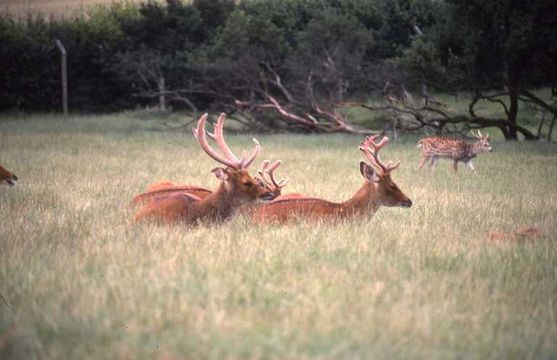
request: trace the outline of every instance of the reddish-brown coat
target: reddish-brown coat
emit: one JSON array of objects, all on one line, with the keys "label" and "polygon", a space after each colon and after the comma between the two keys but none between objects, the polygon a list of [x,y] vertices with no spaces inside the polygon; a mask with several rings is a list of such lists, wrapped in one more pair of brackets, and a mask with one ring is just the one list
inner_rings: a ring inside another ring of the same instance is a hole
[{"label": "reddish-brown coat", "polygon": [[[205,129],[208,113],[201,116],[194,131],[194,135],[203,150],[212,158],[222,164],[226,165],[226,168],[216,168],[211,171],[222,182],[217,190],[202,198],[185,192],[177,192],[173,184],[168,182],[156,183],[150,187],[151,191],[134,198],[134,203],[144,203],[137,212],[135,218],[135,222],[152,221],[167,224],[186,223],[193,224],[203,221],[219,222],[228,218],[233,214],[235,210],[244,204],[258,200],[271,200],[275,198],[276,194],[268,190],[260,180],[252,178],[247,171],[247,169],[259,152],[260,145],[254,138],[255,148],[251,155],[238,158],[234,155],[225,142],[223,134],[224,112],[219,118],[214,129],[214,133],[209,133]],[[208,138],[212,138],[220,148],[221,154],[209,145]]]},{"label": "reddish-brown coat", "polygon": [[380,206],[397,206],[410,207],[413,203],[398,187],[391,179],[391,172],[398,167],[398,164],[384,163],[379,159],[378,152],[388,143],[388,138],[383,138],[380,142],[376,143],[377,135],[365,139],[360,146],[360,149],[369,160],[372,166],[361,161],[360,165],[360,171],[365,180],[364,184],[360,188],[351,198],[344,202],[339,203],[317,198],[303,197],[297,194],[289,196],[280,197],[270,203],[260,206],[253,215],[254,220],[258,222],[286,222],[294,219],[327,220],[327,221],[350,218],[356,216],[375,213]]},{"label": "reddish-brown coat", "polygon": [[232,216],[235,210],[244,204],[261,199],[271,199],[275,196],[259,185],[245,170],[225,169],[227,176],[226,180],[222,181],[218,189],[202,198],[188,193],[176,192],[169,194],[164,194],[157,197],[153,196],[147,204],[140,208],[135,217],[136,223],[148,220],[166,224],[187,223],[196,223],[200,221],[207,221],[220,222]]},{"label": "reddish-brown coat", "polygon": [[152,184],[147,188],[145,192],[139,195],[135,196],[132,201],[134,205],[145,204],[153,199],[166,195],[182,194],[181,193],[195,196],[199,198],[203,198],[212,193],[212,191],[203,187],[192,185],[182,185],[176,184],[172,182],[164,181],[166,182],[159,182]]},{"label": "reddish-brown coat", "polygon": [[408,197],[401,191],[391,179],[390,174],[387,174],[380,178],[378,182],[371,182],[367,179],[357,192],[347,201],[339,203],[317,198],[306,197],[296,194],[282,196],[267,204],[260,206],[253,215],[253,219],[258,222],[279,222],[283,223],[295,219],[324,220],[340,220],[375,213],[381,205],[386,206],[398,206],[409,207],[412,203]]},{"label": "reddish-brown coat", "polygon": [[15,185],[18,179],[18,177],[14,174],[9,171],[2,166],[0,166],[0,184],[4,185],[13,186]]}]

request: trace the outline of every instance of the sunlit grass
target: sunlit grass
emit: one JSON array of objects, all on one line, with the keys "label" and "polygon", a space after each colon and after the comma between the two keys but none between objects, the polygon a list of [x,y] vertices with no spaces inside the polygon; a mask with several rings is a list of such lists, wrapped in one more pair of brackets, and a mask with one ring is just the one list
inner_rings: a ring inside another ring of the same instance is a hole
[{"label": "sunlit grass", "polygon": [[[156,122],[121,116],[61,118],[50,116],[0,120],[0,162],[22,179],[16,188],[0,188],[0,293],[5,301],[0,299],[0,358],[263,358],[554,358],[557,354],[557,253],[555,244],[557,227],[557,145],[542,143],[494,143],[495,151],[475,159],[478,176],[463,168],[455,175],[449,162],[441,162],[435,170],[416,168],[419,157],[414,138],[402,138],[385,148],[384,158],[403,161],[392,177],[415,204],[411,209],[381,208],[375,216],[334,225],[301,223],[284,226],[256,226],[241,216],[214,228],[134,226],[129,201],[152,181],[165,180],[216,187],[217,183],[209,171],[216,165],[194,142],[190,130],[167,132]],[[362,158],[357,148],[360,138],[352,136],[257,135],[263,147],[260,158],[283,159],[280,175],[291,178],[286,190],[336,200],[346,199],[362,182],[357,165]],[[488,240],[484,233],[491,230],[513,230],[523,226],[537,226],[545,235],[532,241],[499,243]],[[251,146],[251,136],[228,136],[234,150]]]},{"label": "sunlit grass", "polygon": [[[135,3],[148,2],[145,0],[2,0],[0,3],[0,12],[8,14],[15,17],[23,17],[31,15],[41,14],[55,17],[56,18],[63,18],[86,15],[94,8],[98,6],[108,6],[117,3]],[[153,0],[157,2],[162,0]]]}]

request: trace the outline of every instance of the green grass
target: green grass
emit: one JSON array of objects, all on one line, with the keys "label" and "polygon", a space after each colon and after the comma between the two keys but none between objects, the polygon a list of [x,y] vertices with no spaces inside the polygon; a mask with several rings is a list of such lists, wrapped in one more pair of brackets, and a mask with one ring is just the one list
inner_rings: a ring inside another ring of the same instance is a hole
[{"label": "green grass", "polygon": [[[302,223],[285,226],[257,226],[240,217],[214,228],[134,226],[129,201],[152,181],[167,179],[178,182],[217,186],[209,170],[216,165],[196,145],[190,132],[161,132],[155,122],[120,116],[58,118],[37,116],[1,119],[0,124],[0,162],[22,179],[16,188],[0,188],[0,293],[6,302],[0,300],[0,358],[92,359],[195,358],[426,358],[557,358],[557,180],[557,144],[495,142],[495,151],[475,160],[478,176],[463,168],[455,175],[449,162],[441,162],[434,171],[416,169],[419,157],[414,138],[402,138],[385,149],[383,158],[403,161],[392,177],[415,204],[411,209],[381,208],[375,216],[334,225]],[[346,136],[261,135],[261,158],[283,159],[279,175],[291,178],[286,190],[342,201],[363,182],[358,170],[360,137]],[[487,230],[513,230],[521,226],[537,226],[545,235],[530,242],[493,242],[484,237]],[[250,147],[251,135],[228,137],[234,149]]]}]

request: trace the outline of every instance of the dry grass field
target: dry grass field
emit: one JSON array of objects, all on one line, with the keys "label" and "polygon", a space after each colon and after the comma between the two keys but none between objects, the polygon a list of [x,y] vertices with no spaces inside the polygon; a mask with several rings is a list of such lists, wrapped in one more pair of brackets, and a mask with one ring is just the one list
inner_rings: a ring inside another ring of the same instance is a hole
[{"label": "dry grass field", "polygon": [[21,16],[27,14],[31,14],[39,12],[44,14],[64,17],[69,16],[86,14],[91,7],[97,5],[109,5],[118,2],[129,2],[134,3],[145,2],[142,0],[0,0],[0,12],[6,12],[15,16]]},{"label": "dry grass field", "polygon": [[[90,359],[277,358],[300,359],[378,358],[393,359],[502,358],[555,359],[557,353],[557,144],[494,142],[494,151],[475,160],[478,176],[463,168],[455,175],[449,162],[441,162],[435,170],[417,169],[419,157],[414,138],[399,140],[385,148],[383,158],[403,161],[393,178],[414,203],[412,209],[381,208],[375,216],[338,224],[300,222],[286,226],[258,226],[241,217],[216,227],[176,228],[132,224],[131,198],[152,181],[166,179],[179,182],[217,186],[209,170],[216,165],[199,149],[189,131],[158,131],[157,124],[128,115],[60,118],[55,116],[7,117],[0,119],[0,163],[20,176],[18,187],[0,189],[0,359]],[[360,184],[358,136],[260,135],[261,158],[283,159],[280,175],[291,178],[286,190],[338,200],[348,198]],[[484,234],[491,230],[515,230],[522,226],[536,226],[544,235],[525,241],[491,241]],[[251,136],[240,135],[227,140],[236,149],[251,147]]]}]

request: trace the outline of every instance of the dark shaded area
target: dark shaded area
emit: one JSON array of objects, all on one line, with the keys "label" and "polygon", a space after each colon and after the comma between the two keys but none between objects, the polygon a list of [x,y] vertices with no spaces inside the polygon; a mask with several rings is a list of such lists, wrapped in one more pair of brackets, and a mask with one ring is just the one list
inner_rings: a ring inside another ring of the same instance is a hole
[{"label": "dark shaded area", "polygon": [[[403,131],[430,127],[439,132],[447,131],[447,124],[465,124],[460,130],[488,126],[498,127],[508,139],[517,139],[519,134],[528,139],[540,138],[542,123],[537,134],[519,124],[518,113],[521,105],[535,106],[549,116],[543,118],[553,129],[557,108],[555,101],[537,97],[532,89],[542,87],[557,88],[557,5],[553,0],[442,0],[299,0],[269,1],[196,0],[186,3],[179,0],[167,0],[166,3],[120,4],[95,9],[86,17],[55,20],[35,14],[19,20],[0,15],[0,110],[57,111],[61,108],[59,58],[53,39],[60,39],[68,51],[70,110],[74,112],[107,112],[149,106],[165,111],[177,110],[243,112],[237,120],[247,127],[258,130],[276,130],[372,132],[351,126],[341,110],[347,106],[363,106],[373,111],[383,111],[394,121],[392,129]],[[457,118],[445,112],[426,89],[457,94],[464,91],[476,94],[468,114]],[[484,119],[474,113],[474,106],[480,100],[500,103],[506,117],[499,119]],[[364,104],[371,95],[385,100],[384,106]],[[409,104],[406,95],[410,92],[420,95],[420,104]],[[395,115],[410,112],[413,121],[399,121]]]}]

